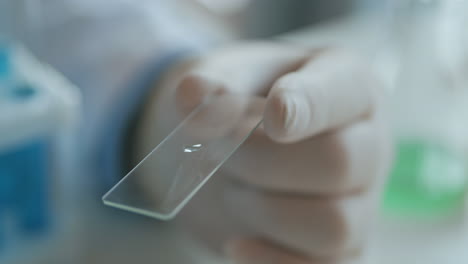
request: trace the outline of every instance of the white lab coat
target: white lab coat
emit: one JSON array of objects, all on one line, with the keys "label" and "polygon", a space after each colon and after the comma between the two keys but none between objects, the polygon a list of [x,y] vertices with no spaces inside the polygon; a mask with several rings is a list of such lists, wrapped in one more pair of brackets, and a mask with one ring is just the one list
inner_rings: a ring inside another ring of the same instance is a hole
[{"label": "white lab coat", "polygon": [[[197,29],[196,23],[188,16],[179,16],[180,8],[174,2],[153,0],[43,0],[39,1],[29,0],[6,0],[0,10],[0,15],[6,23],[6,30],[15,38],[26,44],[41,60],[53,66],[81,89],[84,103],[82,124],[80,124],[78,145],[83,165],[96,160],[96,155],[101,154],[102,142],[107,136],[102,134],[110,131],[108,120],[121,111],[128,111],[117,104],[118,98],[131,97],[140,73],[167,55],[183,49],[201,50],[213,39]],[[89,184],[93,183],[99,175],[92,175]]]},{"label": "white lab coat", "polygon": [[[182,50],[200,51],[215,41],[197,28],[196,23],[188,16],[179,16],[177,7],[172,1],[141,0],[7,0],[0,3],[0,32],[23,43],[43,62],[51,65],[81,89],[83,100],[82,119],[77,129],[74,148],[68,150],[76,154],[73,176],[77,180],[60,192],[73,192],[75,201],[66,208],[60,208],[57,226],[59,230],[49,243],[43,243],[37,252],[20,255],[18,263],[128,263],[133,260],[137,263],[167,259],[166,263],[185,263],[189,261],[175,262],[170,260],[184,257],[176,249],[180,244],[172,239],[168,227],[154,226],[155,222],[142,219],[127,220],[133,217],[127,213],[120,213],[118,218],[101,204],[102,190],[111,186],[95,186],[102,184],[103,171],[96,168],[104,147],[103,143],[114,129],[109,121],[126,114],[133,109],[122,109],[122,98],[132,98],[137,85],[142,85],[139,75],[150,65],[158,64],[158,60],[167,60],[167,56]],[[148,90],[154,86],[148,78]],[[154,251],[152,247],[162,247],[160,251]],[[164,257],[157,256],[162,252],[166,252]],[[164,69],[158,69],[157,73],[162,74]],[[114,175],[116,180],[123,175]],[[138,107],[138,102],[130,107]]]}]

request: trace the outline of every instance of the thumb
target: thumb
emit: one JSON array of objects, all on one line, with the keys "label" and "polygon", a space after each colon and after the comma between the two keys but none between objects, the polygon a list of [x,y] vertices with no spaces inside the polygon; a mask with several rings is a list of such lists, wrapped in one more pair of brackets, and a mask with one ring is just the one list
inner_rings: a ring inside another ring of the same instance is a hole
[{"label": "thumb", "polygon": [[377,91],[380,84],[372,74],[370,69],[361,59],[349,53],[335,50],[336,51],[327,51],[313,58],[300,69],[281,77],[274,85],[267,99],[264,118],[264,125],[266,133],[274,140],[280,142],[295,142],[339,127],[369,117],[377,103]]},{"label": "thumb", "polygon": [[176,99],[179,109],[185,112],[192,110],[204,100],[208,94],[219,94],[228,93],[250,95],[266,95],[276,79],[283,75],[300,67],[310,55],[310,51],[290,47],[290,46],[267,43],[249,43],[227,48],[214,52],[207,56],[200,59],[190,72],[188,72],[178,85],[176,92]]}]

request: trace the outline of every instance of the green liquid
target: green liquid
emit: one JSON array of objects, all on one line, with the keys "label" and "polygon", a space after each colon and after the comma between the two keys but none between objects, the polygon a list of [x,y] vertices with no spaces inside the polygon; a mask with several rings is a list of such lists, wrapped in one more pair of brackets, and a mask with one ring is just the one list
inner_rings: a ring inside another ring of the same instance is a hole
[{"label": "green liquid", "polygon": [[463,202],[467,183],[467,176],[464,158],[438,145],[421,142],[414,140],[407,140],[400,142],[397,146],[397,153],[393,168],[384,193],[383,202],[383,209],[384,213],[396,215],[429,216],[439,215],[453,211],[460,207]]}]

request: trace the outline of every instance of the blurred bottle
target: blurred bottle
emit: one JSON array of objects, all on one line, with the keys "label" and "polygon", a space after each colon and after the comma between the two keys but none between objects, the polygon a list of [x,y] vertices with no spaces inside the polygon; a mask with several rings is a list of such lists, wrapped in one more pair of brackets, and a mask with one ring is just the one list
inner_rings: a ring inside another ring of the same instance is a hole
[{"label": "blurred bottle", "polygon": [[[61,164],[65,157],[61,156],[61,140],[70,131],[66,130],[77,120],[80,97],[77,89],[54,70],[38,61],[18,40],[25,38],[18,32],[28,33],[27,38],[33,38],[35,43],[40,42],[37,19],[39,14],[34,12],[39,1],[9,1],[0,2],[0,200],[0,261],[25,255],[26,249],[43,245],[61,228],[60,214],[62,181],[65,174]],[[15,23],[15,20],[24,9],[31,13],[23,23]],[[29,9],[24,7],[24,3],[33,5]]]},{"label": "blurred bottle", "polygon": [[468,1],[418,0],[398,0],[392,2],[393,19],[392,24],[394,49],[398,58],[398,69],[391,109],[397,144],[395,161],[384,197],[384,212],[389,215],[404,217],[430,218],[447,216],[461,211],[464,205],[468,176],[467,172],[468,126],[466,119],[468,115],[468,67],[468,47],[466,27],[468,26],[466,15]]}]

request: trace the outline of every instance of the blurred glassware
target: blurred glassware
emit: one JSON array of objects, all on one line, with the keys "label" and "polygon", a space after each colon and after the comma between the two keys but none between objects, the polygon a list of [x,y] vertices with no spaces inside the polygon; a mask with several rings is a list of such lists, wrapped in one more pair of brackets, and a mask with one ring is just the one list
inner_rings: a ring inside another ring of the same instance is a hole
[{"label": "blurred glassware", "polygon": [[24,256],[34,248],[45,247],[58,232],[62,232],[65,218],[62,209],[67,206],[64,202],[63,187],[64,181],[68,174],[62,163],[67,162],[67,158],[62,150],[65,138],[70,136],[70,128],[77,120],[80,98],[77,88],[70,84],[61,74],[40,62],[23,45],[25,41],[37,46],[41,45],[41,0],[30,0],[20,1],[8,0],[0,2],[0,262]]},{"label": "blurred glassware", "polygon": [[392,44],[398,59],[398,68],[391,108],[396,138],[396,158],[384,197],[383,205],[385,214],[396,216],[432,218],[450,215],[459,212],[464,204],[467,182],[468,123],[465,119],[468,115],[468,86],[467,78],[468,70],[467,19],[466,15],[468,2],[455,0],[392,0]]},{"label": "blurred glassware", "polygon": [[250,0],[220,0],[222,1],[216,0],[194,0],[197,2],[205,8],[214,13],[221,15],[230,15],[238,12],[245,8],[252,1]]},{"label": "blurred glassware", "polygon": [[356,3],[360,3],[360,7],[368,5],[360,2],[371,2],[368,0],[316,0],[312,1],[308,0],[297,0],[293,1],[285,0],[217,0],[180,0],[177,2],[187,3],[196,9],[202,10],[203,16],[212,18],[211,23],[216,24],[222,24],[224,28],[232,31],[234,36],[238,38],[254,38],[269,37],[285,33],[305,27],[328,19],[335,18],[350,12]]}]

